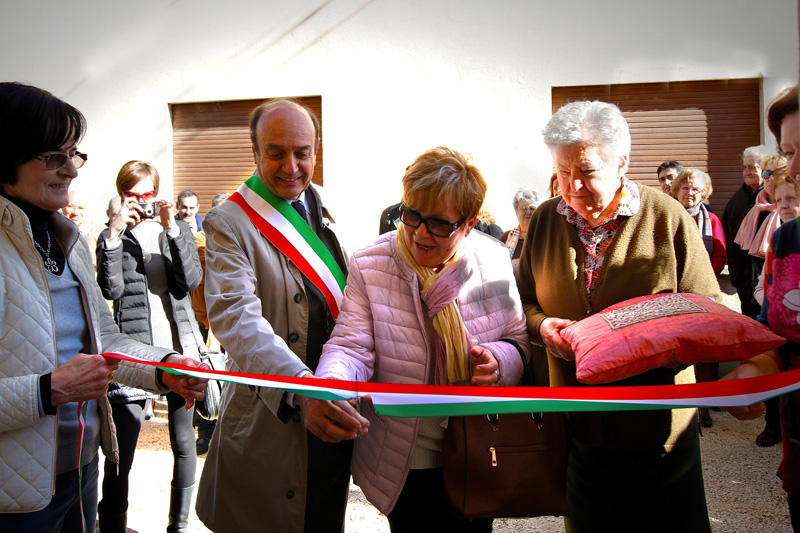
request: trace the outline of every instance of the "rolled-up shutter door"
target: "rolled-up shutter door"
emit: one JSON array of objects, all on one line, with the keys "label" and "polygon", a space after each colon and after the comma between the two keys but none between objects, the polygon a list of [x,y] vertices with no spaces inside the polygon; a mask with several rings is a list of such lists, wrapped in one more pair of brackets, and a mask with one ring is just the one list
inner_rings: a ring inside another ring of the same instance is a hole
[{"label": "rolled-up shutter door", "polygon": [[[212,197],[221,192],[233,193],[244,180],[252,175],[255,169],[249,133],[249,115],[252,110],[267,99],[171,104],[173,132],[173,164],[175,197],[181,190],[192,189],[200,198],[200,213],[204,214],[210,209]],[[297,102],[310,108],[317,116],[322,126],[321,96],[294,97]],[[317,157],[317,164],[312,181],[320,186],[323,182],[323,155],[321,145]]]}]

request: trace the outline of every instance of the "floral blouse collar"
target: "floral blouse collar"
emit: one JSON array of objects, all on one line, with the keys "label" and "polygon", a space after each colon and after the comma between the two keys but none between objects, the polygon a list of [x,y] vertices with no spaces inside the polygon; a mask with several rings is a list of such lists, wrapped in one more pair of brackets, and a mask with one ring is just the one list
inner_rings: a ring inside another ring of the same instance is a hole
[{"label": "floral blouse collar", "polygon": [[[629,217],[635,215],[640,210],[641,204],[640,194],[637,186],[630,180],[623,176],[621,197],[617,207],[603,222],[603,224],[614,220],[621,216]],[[576,226],[580,226],[587,223],[580,215],[572,209],[562,197],[557,207],[557,212],[567,218],[567,221]]]}]

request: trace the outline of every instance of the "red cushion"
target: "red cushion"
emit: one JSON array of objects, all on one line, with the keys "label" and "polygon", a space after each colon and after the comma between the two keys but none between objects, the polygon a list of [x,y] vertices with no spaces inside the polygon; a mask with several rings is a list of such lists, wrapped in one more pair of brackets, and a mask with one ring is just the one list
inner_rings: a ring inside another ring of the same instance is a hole
[{"label": "red cushion", "polygon": [[587,384],[608,383],[636,375],[657,367],[676,362],[691,364],[698,362],[725,362],[742,360],[781,345],[786,341],[758,322],[715,302],[710,298],[696,294],[679,293],[642,296],[621,302],[563,329],[562,334],[576,354],[577,380]]}]

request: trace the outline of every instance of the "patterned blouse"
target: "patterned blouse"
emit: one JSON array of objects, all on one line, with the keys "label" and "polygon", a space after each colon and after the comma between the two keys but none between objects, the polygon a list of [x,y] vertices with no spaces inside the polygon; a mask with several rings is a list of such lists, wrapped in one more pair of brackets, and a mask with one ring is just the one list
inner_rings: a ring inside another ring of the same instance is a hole
[{"label": "patterned blouse", "polygon": [[557,212],[566,217],[567,221],[576,227],[585,252],[585,281],[588,295],[591,301],[592,289],[603,263],[605,254],[622,222],[629,217],[638,213],[641,205],[640,195],[637,186],[624,176],[620,202],[616,209],[607,217],[603,223],[593,228],[562,199],[557,206]]}]

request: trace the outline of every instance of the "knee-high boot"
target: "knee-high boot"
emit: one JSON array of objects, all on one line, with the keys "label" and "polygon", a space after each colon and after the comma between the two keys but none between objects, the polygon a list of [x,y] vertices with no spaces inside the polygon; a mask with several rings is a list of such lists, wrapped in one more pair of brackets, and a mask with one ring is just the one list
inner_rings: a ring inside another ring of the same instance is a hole
[{"label": "knee-high boot", "polygon": [[167,528],[167,533],[186,533],[188,526],[188,519],[191,507],[191,499],[194,488],[194,484],[186,488],[179,488],[171,487],[170,505],[169,512],[169,522]]},{"label": "knee-high boot", "polygon": [[98,514],[98,524],[100,533],[126,533],[127,513],[120,513],[122,514],[111,516]]}]

